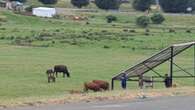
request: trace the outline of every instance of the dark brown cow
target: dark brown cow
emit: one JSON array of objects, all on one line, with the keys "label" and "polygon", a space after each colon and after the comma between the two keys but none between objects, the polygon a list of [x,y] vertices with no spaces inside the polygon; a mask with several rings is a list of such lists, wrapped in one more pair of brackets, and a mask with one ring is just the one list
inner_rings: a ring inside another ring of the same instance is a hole
[{"label": "dark brown cow", "polygon": [[54,67],[54,71],[56,74],[56,78],[58,75],[58,73],[63,73],[63,76],[64,78],[66,73],[67,77],[70,77],[70,74],[66,66],[64,65],[55,65]]},{"label": "dark brown cow", "polygon": [[86,82],[88,83],[84,83],[84,92],[88,92],[88,90],[91,90],[95,92],[100,91],[101,91],[101,90],[100,86],[95,83],[91,82]]},{"label": "dark brown cow", "polygon": [[109,83],[107,81],[99,80],[93,80],[93,82],[99,85],[101,89],[102,88],[104,90],[109,90]]},{"label": "dark brown cow", "polygon": [[50,83],[51,79],[54,83],[55,81],[54,71],[52,69],[48,69],[46,72],[48,79],[48,83]]}]

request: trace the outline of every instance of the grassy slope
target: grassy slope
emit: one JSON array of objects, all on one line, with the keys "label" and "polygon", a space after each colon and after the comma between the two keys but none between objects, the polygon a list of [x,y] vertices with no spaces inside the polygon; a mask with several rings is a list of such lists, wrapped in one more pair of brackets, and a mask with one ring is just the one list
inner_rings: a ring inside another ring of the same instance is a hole
[{"label": "grassy slope", "polygon": [[[6,100],[25,97],[58,95],[66,93],[69,90],[82,90],[82,86],[83,82],[95,79],[101,79],[110,81],[110,78],[121,70],[129,66],[134,64],[140,60],[145,58],[165,47],[173,43],[189,41],[194,40],[194,29],[192,33],[185,33],[185,29],[177,29],[175,33],[168,33],[168,30],[160,29],[165,27],[176,27],[180,28],[191,27],[193,30],[194,23],[193,21],[195,18],[190,16],[185,17],[183,16],[167,16],[167,21],[161,26],[152,25],[150,28],[150,35],[144,35],[145,30],[137,27],[134,24],[135,15],[124,13],[112,13],[108,12],[92,13],[81,13],[81,15],[88,16],[90,24],[86,25],[86,21],[75,22],[67,18],[62,20],[57,20],[33,17],[27,17],[13,14],[9,12],[3,12],[3,15],[7,17],[8,21],[0,26],[0,37],[5,37],[5,39],[0,41],[0,78],[1,76],[0,85],[0,100]],[[65,79],[59,78],[55,84],[48,84],[46,79],[45,70],[56,64],[67,64],[70,69],[72,75],[71,79]],[[45,35],[50,40],[34,40],[33,43],[36,46],[40,46],[46,44],[51,45],[48,48],[40,47],[17,46],[9,44],[14,41],[9,39],[12,35],[14,38],[21,37],[26,37],[34,39],[41,33],[46,33],[50,33],[49,37]],[[185,58],[179,57],[177,60],[178,63],[188,68],[191,63],[192,50],[189,50],[189,54],[184,54]],[[106,23],[104,17],[109,14],[117,15],[119,19],[115,24],[115,26]],[[192,80],[186,80],[181,82],[181,80],[176,82],[178,82],[182,85],[192,85]],[[165,65],[158,69],[160,69],[162,73],[167,73],[169,68]],[[136,29],[136,33],[124,32],[123,29]],[[69,43],[62,43],[59,41],[66,41],[71,42],[76,40],[76,44],[72,45]],[[110,46],[110,49],[103,48],[103,45]],[[56,41],[56,44],[51,44],[51,41]],[[131,85],[130,87],[132,88],[137,85]],[[87,34],[82,32],[87,31]],[[94,15],[95,17],[89,17]]]}]

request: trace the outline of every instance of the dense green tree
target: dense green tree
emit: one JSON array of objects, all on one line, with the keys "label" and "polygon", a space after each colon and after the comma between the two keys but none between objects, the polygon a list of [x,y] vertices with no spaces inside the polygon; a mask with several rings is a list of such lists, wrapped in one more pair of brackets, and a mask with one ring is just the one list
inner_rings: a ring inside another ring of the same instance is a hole
[{"label": "dense green tree", "polygon": [[151,21],[155,24],[162,24],[165,20],[164,16],[163,15],[159,13],[156,13],[151,16]]},{"label": "dense green tree", "polygon": [[79,8],[83,8],[81,7],[85,6],[89,5],[89,0],[71,0],[71,4],[72,4],[77,7]]},{"label": "dense green tree", "polygon": [[98,8],[106,10],[113,9],[119,9],[120,5],[121,4],[119,0],[95,0],[95,3]]},{"label": "dense green tree", "polygon": [[179,11],[179,13],[182,12],[187,12],[187,8],[191,7],[193,12],[194,8],[195,10],[195,0],[160,0],[160,4],[163,10],[166,12],[178,13]]},{"label": "dense green tree", "polygon": [[152,3],[154,3],[154,0],[134,0],[132,4],[134,9],[141,11],[145,11],[149,9]]},{"label": "dense green tree", "polygon": [[150,22],[150,18],[147,16],[141,16],[136,19],[136,24],[141,27],[145,27],[144,28],[148,26]]},{"label": "dense green tree", "polygon": [[53,4],[57,3],[58,0],[39,0],[39,2],[42,2],[44,4]]},{"label": "dense green tree", "polygon": [[18,1],[23,3],[27,1],[25,0],[9,0],[12,1]]}]

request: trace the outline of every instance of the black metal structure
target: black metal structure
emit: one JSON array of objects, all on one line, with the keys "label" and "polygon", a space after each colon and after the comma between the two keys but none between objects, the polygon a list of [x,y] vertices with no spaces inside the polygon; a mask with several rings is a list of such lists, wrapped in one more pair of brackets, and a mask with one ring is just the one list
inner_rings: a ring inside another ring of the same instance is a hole
[{"label": "black metal structure", "polygon": [[[149,58],[126,70],[121,72],[117,75],[112,78],[112,89],[114,89],[114,81],[116,80],[120,80],[122,78],[123,74],[127,74],[126,75],[130,82],[131,81],[133,80],[130,78],[135,78],[135,77],[139,78],[139,77],[144,75],[146,73],[150,71],[152,71],[159,76],[157,77],[160,78],[164,78],[164,76],[163,76],[154,70],[154,68],[166,62],[166,61],[170,61],[170,73],[169,75],[171,79],[171,86],[172,84],[173,77],[176,78],[184,78],[189,77],[193,78],[194,76],[194,85],[195,83],[195,42],[189,42],[187,43],[175,44],[166,48],[159,52],[155,54]],[[188,72],[187,71],[176,64],[174,62],[174,57],[178,55],[178,54],[193,46],[194,46],[194,65],[193,70],[194,68],[194,75]],[[182,71],[188,74],[188,76],[180,76],[174,77],[173,74],[173,67],[174,65]]]}]

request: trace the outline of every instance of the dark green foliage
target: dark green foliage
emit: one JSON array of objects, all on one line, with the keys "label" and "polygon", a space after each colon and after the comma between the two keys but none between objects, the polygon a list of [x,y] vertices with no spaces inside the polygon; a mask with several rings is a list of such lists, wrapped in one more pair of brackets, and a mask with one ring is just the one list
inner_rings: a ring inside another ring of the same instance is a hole
[{"label": "dark green foliage", "polygon": [[42,2],[44,4],[56,4],[58,0],[39,0],[39,2]]},{"label": "dark green foliage", "polygon": [[186,33],[191,33],[191,31],[192,30],[188,29],[187,28]]},{"label": "dark green foliage", "polygon": [[9,0],[11,1],[15,1],[22,2],[23,3],[27,1],[25,0]]},{"label": "dark green foliage", "polygon": [[106,16],[106,18],[108,23],[112,23],[113,21],[117,21],[117,17],[112,15],[110,15]]},{"label": "dark green foliage", "polygon": [[33,8],[35,8],[35,6],[31,5],[27,7],[24,9],[28,12],[32,12]]},{"label": "dark green foliage", "polygon": [[134,0],[132,4],[134,9],[141,11],[145,11],[149,9],[151,5],[154,1],[155,0]]},{"label": "dark green foliage", "polygon": [[164,16],[163,15],[159,13],[156,13],[152,15],[151,20],[154,24],[162,24],[165,20]]},{"label": "dark green foliage", "polygon": [[120,4],[119,0],[95,0],[95,3],[98,8],[106,10],[113,9],[119,9],[120,5]]},{"label": "dark green foliage", "polygon": [[175,29],[169,29],[170,34],[171,33],[175,33]]},{"label": "dark green foliage", "polygon": [[58,14],[56,14],[52,17],[56,19],[60,19],[62,17]]},{"label": "dark green foliage", "polygon": [[141,16],[136,19],[136,24],[141,27],[147,27],[148,26],[150,22],[150,18],[146,16]]},{"label": "dark green foliage", "polygon": [[179,11],[179,13],[182,12],[187,12],[187,8],[190,7],[194,10],[195,6],[195,0],[160,0],[160,4],[163,10],[166,12],[178,13]]},{"label": "dark green foliage", "polygon": [[79,8],[83,8],[81,7],[85,6],[89,5],[89,0],[71,0],[71,4]]},{"label": "dark green foliage", "polygon": [[108,49],[111,47],[107,45],[103,45],[105,46],[102,48]]}]

